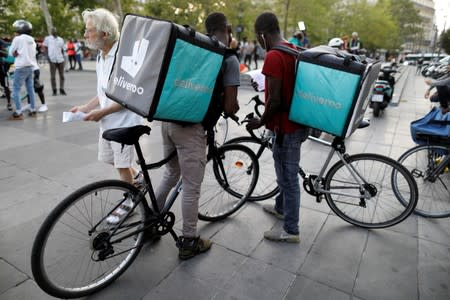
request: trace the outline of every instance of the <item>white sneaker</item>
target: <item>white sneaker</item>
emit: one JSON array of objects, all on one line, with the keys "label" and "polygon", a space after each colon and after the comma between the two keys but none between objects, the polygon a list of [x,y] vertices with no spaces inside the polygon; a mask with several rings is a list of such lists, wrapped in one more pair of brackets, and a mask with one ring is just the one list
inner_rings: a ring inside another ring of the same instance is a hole
[{"label": "white sneaker", "polygon": [[[129,199],[125,201],[116,209],[106,218],[107,223],[111,225],[115,225],[119,223],[132,208],[133,206],[133,202]],[[134,212],[133,212],[129,215],[131,216]]]},{"label": "white sneaker", "polygon": [[31,111],[31,107],[30,104],[27,104],[23,106],[21,110],[22,112]]},{"label": "white sneaker", "polygon": [[40,106],[38,110],[38,112],[44,112],[48,111],[48,108],[46,104],[44,104]]},{"label": "white sneaker", "polygon": [[276,229],[264,232],[264,238],[268,239],[269,240],[282,242],[295,243],[299,243],[300,241],[299,234],[291,234],[287,233],[284,229],[280,228],[282,229]]}]

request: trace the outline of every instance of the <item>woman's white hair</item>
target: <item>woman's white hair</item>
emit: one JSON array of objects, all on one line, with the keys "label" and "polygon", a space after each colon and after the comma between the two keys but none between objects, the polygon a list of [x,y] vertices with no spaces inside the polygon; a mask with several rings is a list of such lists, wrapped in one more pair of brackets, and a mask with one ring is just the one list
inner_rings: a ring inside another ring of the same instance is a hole
[{"label": "woman's white hair", "polygon": [[82,12],[82,16],[85,24],[89,19],[93,21],[95,27],[98,32],[103,32],[108,33],[108,37],[111,42],[118,41],[120,33],[119,32],[119,25],[117,16],[111,12],[103,8],[99,8],[94,10],[88,9]]}]

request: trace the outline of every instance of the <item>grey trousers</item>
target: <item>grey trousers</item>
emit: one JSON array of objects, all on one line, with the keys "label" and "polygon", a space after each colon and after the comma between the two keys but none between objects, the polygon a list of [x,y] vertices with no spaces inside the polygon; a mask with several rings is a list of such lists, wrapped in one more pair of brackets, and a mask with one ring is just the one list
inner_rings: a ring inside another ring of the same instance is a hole
[{"label": "grey trousers", "polygon": [[182,234],[186,237],[197,237],[198,210],[199,200],[201,189],[201,184],[203,180],[206,162],[206,141],[205,132],[202,125],[198,124],[189,126],[183,126],[173,123],[163,122],[161,127],[164,151],[164,156],[167,157],[172,151],[176,149],[177,153],[176,157],[166,164],[166,168],[161,182],[155,193],[159,207],[162,208],[170,191],[177,183],[181,174],[182,182],[182,209],[183,223]]},{"label": "grey trousers", "polygon": [[60,86],[59,84],[60,89],[64,89],[64,84],[65,80],[64,73],[64,66],[65,62],[57,63],[49,62],[50,66],[50,72],[52,89],[54,92],[57,88],[55,74],[56,76],[56,70],[58,70],[60,82]]}]

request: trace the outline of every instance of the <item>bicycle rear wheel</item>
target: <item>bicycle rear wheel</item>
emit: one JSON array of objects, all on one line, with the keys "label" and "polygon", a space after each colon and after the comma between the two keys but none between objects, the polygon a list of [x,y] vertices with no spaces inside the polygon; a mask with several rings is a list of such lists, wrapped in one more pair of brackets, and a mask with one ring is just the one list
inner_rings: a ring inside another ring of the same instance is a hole
[{"label": "bicycle rear wheel", "polygon": [[410,149],[400,156],[398,161],[410,171],[415,179],[420,191],[419,200],[414,212],[424,217],[441,218],[450,217],[450,165],[446,166],[434,179],[428,176],[437,168],[439,164],[446,156],[450,155],[448,147],[433,145],[420,145]]},{"label": "bicycle rear wheel", "polygon": [[207,163],[205,170],[205,174],[201,189],[201,193],[199,201],[199,219],[207,221],[215,221],[223,219],[235,212],[244,204],[255,188],[259,173],[259,167],[257,158],[252,151],[243,145],[231,144],[227,144],[217,149],[218,155],[211,158]]},{"label": "bicycle rear wheel", "polygon": [[[333,212],[346,221],[357,226],[368,228],[383,228],[392,226],[402,221],[412,213],[417,203],[418,193],[414,179],[407,169],[394,160],[384,156],[375,154],[358,154],[347,157],[348,167],[341,160],[332,166],[325,177],[324,189],[330,192],[325,194],[327,202]],[[394,175],[396,182],[395,188],[391,180]],[[354,168],[358,180],[355,179],[355,173],[349,170]]]},{"label": "bicycle rear wheel", "polygon": [[271,149],[267,148],[264,143],[259,140],[249,136],[242,136],[229,140],[226,144],[241,144],[246,146],[252,150],[255,154],[258,160],[259,168],[260,171],[257,183],[253,192],[251,196],[246,200],[251,201],[260,201],[272,198],[279,193],[278,185],[276,181],[276,177],[273,158]]},{"label": "bicycle rear wheel", "polygon": [[125,182],[116,180],[107,180],[90,184],[75,191],[61,202],[48,216],[39,230],[33,245],[31,259],[32,272],[37,284],[47,293],[57,298],[77,298],[91,294],[107,286],[122,274],[130,265],[139,253],[143,243],[143,232],[124,237],[136,229],[142,228],[147,215],[142,200],[134,209],[133,214],[129,216],[117,231],[113,234],[118,225],[107,224],[106,218],[115,208],[119,204],[129,199],[133,200],[138,197],[139,191],[133,186]]}]

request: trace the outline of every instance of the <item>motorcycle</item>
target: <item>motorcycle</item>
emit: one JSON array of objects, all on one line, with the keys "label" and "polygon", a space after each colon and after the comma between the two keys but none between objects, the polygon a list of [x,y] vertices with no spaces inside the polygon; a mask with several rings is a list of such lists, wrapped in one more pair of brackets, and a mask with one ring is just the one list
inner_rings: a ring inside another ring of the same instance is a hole
[{"label": "motorcycle", "polygon": [[384,66],[380,71],[379,77],[375,82],[372,92],[370,100],[370,106],[373,110],[374,117],[378,117],[383,110],[387,107],[390,102],[392,98],[394,89],[395,81],[393,74],[397,72],[396,69],[390,66]]}]

